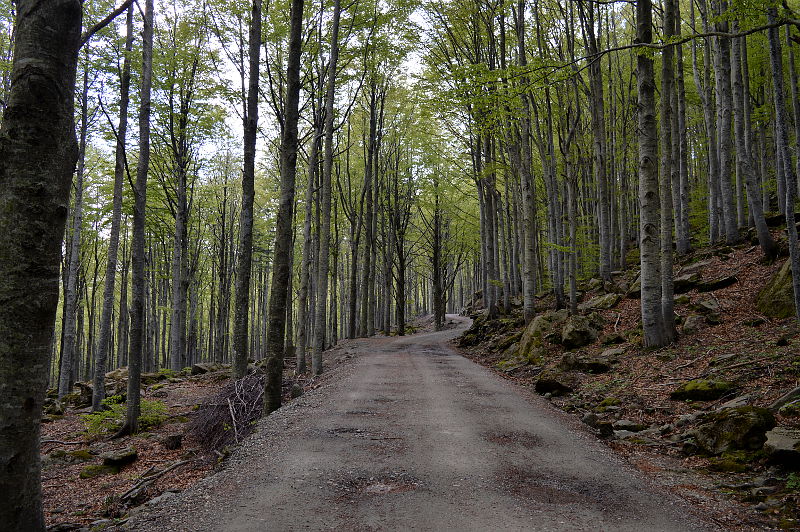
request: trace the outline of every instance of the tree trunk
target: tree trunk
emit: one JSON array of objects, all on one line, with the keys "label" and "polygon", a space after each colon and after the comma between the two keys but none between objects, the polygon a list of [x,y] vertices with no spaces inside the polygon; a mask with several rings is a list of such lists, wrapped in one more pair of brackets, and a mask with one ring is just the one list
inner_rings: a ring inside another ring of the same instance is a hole
[{"label": "tree trunk", "polygon": [[150,117],[151,113],[152,53],[154,25],[154,11],[153,0],[146,0],[145,4],[142,49],[142,67],[140,93],[139,128],[139,156],[136,183],[134,189],[134,207],[132,245],[132,290],[131,320],[129,350],[129,369],[127,391],[126,421],[118,435],[131,434],[138,432],[138,419],[140,411],[140,386],[145,330],[145,229],[147,180],[150,158]]},{"label": "tree trunk", "polygon": [[89,66],[87,61],[83,77],[83,87],[81,95],[81,118],[79,148],[79,155],[77,167],[73,211],[73,230],[67,267],[67,284],[64,294],[64,305],[65,309],[63,326],[63,345],[58,384],[58,397],[61,398],[71,391],[75,378],[78,361],[76,335],[76,317],[78,297],[77,281],[80,262],[80,247],[83,218],[83,202],[86,144],[88,128],[88,70]]},{"label": "tree trunk", "polygon": [[[800,319],[800,249],[798,249],[798,236],[795,218],[795,196],[797,188],[797,177],[791,162],[791,157],[786,112],[781,45],[777,28],[770,28],[768,32],[768,37],[770,53],[770,63],[773,76],[773,93],[775,112],[776,139],[780,157],[784,162],[784,170],[786,178],[785,197],[785,209],[793,285],[796,316]],[[774,24],[777,17],[777,10],[773,6],[767,9],[768,23]]]},{"label": "tree trunk", "polygon": [[[753,162],[747,141],[746,127],[750,127],[745,117],[746,100],[750,97],[744,92],[744,78],[749,73],[743,72],[742,57],[742,49],[746,44],[743,38],[732,40],[731,55],[731,62],[733,70],[733,100],[735,135],[737,159],[745,182],[749,211],[755,225],[760,245],[766,257],[772,259],[777,256],[778,249],[764,218]],[[739,28],[738,23],[734,21],[733,26],[734,32],[738,32]]]},{"label": "tree trunk", "polygon": [[[658,173],[658,156],[654,93],[655,89],[653,59],[646,53],[639,53],[637,58],[638,128],[639,152],[640,253],[641,271],[641,304],[644,339],[645,346],[660,346],[666,344],[661,300],[660,247],[660,203]],[[636,5],[637,43],[652,44],[652,5],[650,0],[639,0]]]},{"label": "tree trunk", "polygon": [[0,523],[9,530],[43,531],[45,526],[41,500],[39,444],[41,408],[44,400],[58,298],[60,256],[68,205],[70,184],[78,153],[74,127],[74,93],[82,4],[76,0],[17,0],[16,41],[7,104],[0,128],[0,201],[3,213],[0,219],[0,295],[3,302],[0,308],[0,394],[0,490],[4,499],[0,507]]},{"label": "tree trunk", "polygon": [[[249,33],[249,76],[246,107],[244,118],[244,165],[242,179],[242,202],[240,216],[240,225],[238,259],[236,276],[233,345],[233,378],[238,379],[246,376],[248,360],[248,318],[251,274],[252,266],[254,183],[256,139],[258,124],[258,89],[259,85],[262,6],[261,0],[253,0]],[[291,215],[287,219],[287,224],[291,225]],[[294,187],[294,179],[292,175],[292,190]],[[283,339],[283,326],[280,332]],[[283,286],[284,292],[286,287],[284,282]]]},{"label": "tree trunk", "polygon": [[317,281],[317,303],[315,319],[314,346],[312,357],[312,374],[319,375],[323,372],[322,359],[322,353],[325,348],[327,324],[328,283],[331,230],[331,186],[333,162],[334,107],[336,72],[338,64],[339,46],[339,24],[341,12],[340,0],[334,0],[330,56],[328,68],[328,80],[325,99],[324,152],[321,194],[320,247],[318,260]]},{"label": "tree trunk", "polygon": [[295,192],[296,165],[298,146],[299,96],[301,84],[300,70],[304,0],[291,0],[289,47],[287,66],[285,110],[280,152],[280,173],[281,177],[279,207],[277,212],[272,281],[270,289],[269,312],[269,323],[266,348],[267,358],[263,415],[267,415],[281,406],[281,400],[287,291],[292,238],[292,215]]},{"label": "tree trunk", "polygon": [[[112,214],[103,300],[99,342],[95,367],[92,406],[92,410],[96,412],[101,409],[101,403],[105,396],[105,377],[106,365],[111,344],[112,317],[115,300],[115,291],[121,218],[123,186],[126,173],[126,143],[131,72],[130,59],[134,39],[133,26],[133,6],[127,9],[125,52],[120,82],[120,93],[119,124],[116,135],[115,166]],[[127,290],[123,285],[122,291]]]}]

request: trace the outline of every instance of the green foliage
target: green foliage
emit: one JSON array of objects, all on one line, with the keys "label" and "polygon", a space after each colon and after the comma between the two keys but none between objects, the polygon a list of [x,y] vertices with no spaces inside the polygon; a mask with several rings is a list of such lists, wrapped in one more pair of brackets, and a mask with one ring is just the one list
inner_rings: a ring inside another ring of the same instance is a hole
[{"label": "green foliage", "polygon": [[[109,409],[84,415],[83,418],[87,433],[91,435],[100,435],[113,433],[121,428],[125,418],[125,403],[120,402],[121,396],[113,396],[104,400],[103,405]],[[160,425],[168,418],[166,405],[161,401],[142,400],[139,421],[139,426],[142,430]]]},{"label": "green foliage", "polygon": [[800,474],[796,473],[790,473],[787,479],[786,486],[786,490],[796,491],[800,491]]}]

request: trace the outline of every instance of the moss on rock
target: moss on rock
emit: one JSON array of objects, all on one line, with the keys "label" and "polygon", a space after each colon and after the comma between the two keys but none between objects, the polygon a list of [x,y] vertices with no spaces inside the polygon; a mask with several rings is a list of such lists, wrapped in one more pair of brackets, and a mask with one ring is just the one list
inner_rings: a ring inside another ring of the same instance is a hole
[{"label": "moss on rock", "polygon": [[735,408],[727,408],[708,415],[697,429],[695,436],[696,443],[700,450],[710,455],[719,455],[726,452],[740,450],[760,450],[767,438],[766,433],[776,426],[776,421],[769,409],[750,406],[744,406]]},{"label": "moss on rock", "polygon": [[763,314],[770,317],[779,318],[786,318],[795,315],[791,267],[789,259],[787,260],[782,267],[772,278],[757,295],[756,302],[757,309]]},{"label": "moss on rock", "polygon": [[696,379],[685,383],[671,393],[670,398],[674,400],[696,400],[703,401],[716,400],[734,389],[734,385],[731,382],[705,379]]},{"label": "moss on rock", "polygon": [[79,475],[81,479],[87,479],[94,478],[99,476],[111,474],[115,474],[119,473],[119,467],[113,466],[95,464],[93,465],[89,465],[84,468]]}]

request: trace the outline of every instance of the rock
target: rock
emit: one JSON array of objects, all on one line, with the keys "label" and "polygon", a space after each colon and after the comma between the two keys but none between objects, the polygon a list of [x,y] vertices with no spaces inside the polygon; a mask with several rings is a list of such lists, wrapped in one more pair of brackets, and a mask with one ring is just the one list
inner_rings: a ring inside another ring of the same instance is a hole
[{"label": "rock", "polygon": [[607,372],[611,369],[611,365],[608,361],[600,359],[581,356],[569,352],[564,354],[558,366],[562,371],[578,371],[598,374]]},{"label": "rock", "polygon": [[688,315],[685,319],[682,329],[684,334],[692,334],[700,330],[706,326],[706,321],[704,317],[699,315]]},{"label": "rock", "polygon": [[680,273],[683,274],[687,274],[699,271],[706,267],[711,265],[713,261],[710,259],[705,259],[707,260],[702,260],[685,266],[681,268]]},{"label": "rock", "polygon": [[623,343],[627,340],[619,333],[610,333],[603,336],[600,340],[601,344],[606,345],[615,345]]},{"label": "rock", "polygon": [[709,414],[704,418],[703,423],[695,430],[695,440],[698,447],[703,451],[711,455],[718,455],[726,451],[745,450],[759,450],[767,439],[766,433],[776,426],[775,419],[771,412],[764,408],[745,406],[744,407],[732,408]]},{"label": "rock", "polygon": [[561,329],[561,325],[568,319],[568,311],[563,309],[558,311],[547,311],[536,316],[526,328],[519,341],[519,353],[524,356],[529,357],[536,347],[541,345],[546,336],[554,332]]},{"label": "rock", "polygon": [[723,410],[727,408],[736,408],[748,405],[752,399],[752,395],[746,394],[745,395],[739,396],[724,403],[716,408],[717,411]]},{"label": "rock", "polygon": [[567,319],[561,333],[561,342],[564,347],[568,349],[574,349],[582,347],[596,341],[599,332],[593,327],[588,318],[581,316],[572,316]]},{"label": "rock", "polygon": [[627,431],[633,433],[639,432],[644,430],[647,428],[645,425],[626,419],[621,419],[614,422],[612,426],[617,431]]},{"label": "rock", "polygon": [[800,416],[800,400],[797,400],[786,404],[781,407],[778,411],[782,416],[787,417],[796,417]]},{"label": "rock", "polygon": [[679,416],[676,422],[676,427],[682,427],[694,422],[698,418],[698,414],[686,414]]},{"label": "rock", "polygon": [[171,450],[176,450],[181,448],[182,444],[182,434],[178,433],[176,434],[171,434],[167,435],[162,439],[162,443],[166,449]]},{"label": "rock", "polygon": [[614,293],[610,293],[598,296],[585,303],[579,305],[579,310],[585,312],[595,310],[605,310],[610,309],[617,305],[621,301],[622,297],[618,294]]},{"label": "rock", "polygon": [[613,427],[611,423],[606,421],[596,423],[594,428],[598,430],[600,437],[607,438],[613,436],[614,432]]},{"label": "rock", "polygon": [[738,279],[734,276],[722,276],[712,280],[699,282],[696,287],[699,292],[706,292],[715,291],[732,285],[738,282]]},{"label": "rock", "polygon": [[158,496],[151,499],[145,503],[148,506],[154,506],[162,503],[171,499],[177,495],[177,493],[170,491],[166,491]]},{"label": "rock", "polygon": [[304,391],[302,385],[293,382],[290,393],[291,398],[297,398],[303,395]]},{"label": "rock", "polygon": [[591,427],[595,426],[599,420],[597,414],[590,412],[588,412],[582,416],[581,421]]},{"label": "rock", "polygon": [[625,353],[625,348],[612,348],[604,350],[601,354],[600,358],[609,360],[610,361],[616,361],[619,357]]},{"label": "rock", "polygon": [[708,315],[706,314],[716,313],[720,311],[720,305],[718,301],[714,299],[704,299],[692,306],[693,309],[701,314]]},{"label": "rock", "polygon": [[98,465],[96,464],[87,466],[80,472],[79,477],[82,479],[87,479],[94,478],[99,476],[111,474],[115,474],[119,473],[120,468],[116,466],[106,465]]},{"label": "rock", "polygon": [[215,371],[219,369],[217,365],[212,363],[194,363],[191,368],[191,375],[199,375]]},{"label": "rock", "polygon": [[553,396],[561,396],[571,394],[573,391],[573,381],[561,373],[549,372],[540,376],[535,383],[535,391],[538,393],[543,395],[549,393]]},{"label": "rock", "polygon": [[168,378],[168,376],[166,373],[154,372],[149,373],[145,373],[141,374],[141,381],[142,385],[149,386],[153,385]]},{"label": "rock", "polygon": [[103,464],[107,466],[113,466],[118,468],[133,462],[138,459],[138,452],[132,447],[115,451],[111,451],[101,454],[100,456],[103,460]]},{"label": "rock", "polygon": [[769,406],[770,410],[774,412],[779,410],[783,406],[789,403],[800,399],[800,387],[797,387],[787,392],[780,397]]},{"label": "rock", "polygon": [[691,300],[689,296],[685,294],[680,294],[682,295],[676,295],[674,298],[674,304],[677,305],[682,305],[689,304]]},{"label": "rock", "polygon": [[683,384],[669,395],[672,400],[696,400],[703,401],[716,400],[733,390],[734,386],[731,382],[706,379],[696,379]]},{"label": "rock", "polygon": [[49,398],[45,400],[43,412],[46,414],[59,416],[64,414],[64,407],[63,403],[56,399],[51,399]]},{"label": "rock", "polygon": [[593,278],[586,282],[585,289],[587,291],[592,291],[597,290],[603,287],[603,281],[597,278]]},{"label": "rock", "polygon": [[777,427],[766,433],[766,441],[764,444],[764,449],[768,455],[769,462],[789,468],[796,469],[800,468],[800,429],[784,427]]},{"label": "rock", "polygon": [[753,327],[758,327],[766,323],[766,319],[759,317],[752,317],[754,318],[749,318],[742,321],[742,325]]},{"label": "rock", "polygon": [[765,316],[777,318],[785,318],[793,316],[795,314],[792,278],[790,261],[788,259],[782,267],[772,278],[757,295],[756,302],[756,308]]},{"label": "rock", "polygon": [[625,296],[626,298],[631,299],[639,299],[641,296],[641,279],[639,276],[630,287]]},{"label": "rock", "polygon": [[680,275],[674,278],[674,294],[682,294],[696,288],[701,281],[701,277],[697,272]]},{"label": "rock", "polygon": [[128,376],[128,367],[126,366],[124,367],[118,368],[105,374],[106,380],[127,380]]},{"label": "rock", "polygon": [[65,395],[62,399],[64,403],[69,404],[77,408],[84,408],[92,405],[92,387],[86,383],[76,382],[74,385],[79,390]]}]

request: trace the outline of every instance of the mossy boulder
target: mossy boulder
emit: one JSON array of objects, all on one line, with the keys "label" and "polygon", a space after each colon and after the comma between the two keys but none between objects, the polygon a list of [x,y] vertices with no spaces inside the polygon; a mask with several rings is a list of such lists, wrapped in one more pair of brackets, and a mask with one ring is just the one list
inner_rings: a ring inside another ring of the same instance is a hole
[{"label": "mossy boulder", "polygon": [[763,314],[770,317],[779,318],[788,318],[795,314],[791,266],[788,259],[782,267],[770,280],[758,294],[756,300],[756,308]]},{"label": "mossy boulder", "polygon": [[608,293],[593,298],[587,302],[579,305],[579,309],[582,311],[603,310],[610,309],[617,305],[623,297],[616,293]]},{"label": "mossy boulder", "polygon": [[764,447],[770,462],[794,469],[800,468],[800,429],[795,429],[787,427],[778,427],[767,432]]},{"label": "mossy boulder", "polygon": [[721,472],[740,473],[748,470],[748,466],[752,461],[751,453],[744,451],[730,451],[722,453],[719,457],[711,458],[709,462],[709,470],[717,472]]},{"label": "mossy boulder", "polygon": [[101,456],[104,465],[108,466],[119,467],[129,464],[137,460],[138,456],[136,449],[130,447],[125,449],[103,453]]},{"label": "mossy boulder", "polygon": [[590,344],[596,340],[598,336],[598,331],[593,324],[591,319],[583,316],[570,316],[565,323],[561,333],[561,343],[567,349],[576,349]]},{"label": "mossy boulder", "polygon": [[681,294],[689,291],[697,287],[701,280],[700,273],[694,272],[681,275],[674,278],[674,294]]},{"label": "mossy boulder", "polygon": [[94,464],[87,466],[81,471],[79,475],[81,479],[87,479],[94,478],[100,476],[119,473],[120,468],[116,466]]},{"label": "mossy boulder", "polygon": [[573,379],[564,373],[549,371],[540,375],[535,384],[535,391],[540,394],[544,395],[549,393],[553,396],[562,396],[571,394],[574,389],[575,383]]},{"label": "mossy boulder", "polygon": [[695,431],[695,443],[701,451],[714,456],[727,452],[739,450],[760,450],[767,439],[766,433],[776,426],[775,418],[768,409],[750,406],[741,407],[724,409],[705,416],[702,423]]},{"label": "mossy boulder", "polygon": [[559,369],[566,371],[577,371],[596,374],[605,373],[611,369],[611,362],[606,359],[579,355],[569,352],[564,354],[559,363]]},{"label": "mossy boulder", "polygon": [[568,313],[565,309],[557,311],[547,311],[536,316],[525,329],[519,341],[519,345],[518,352],[526,356],[535,351],[535,348],[543,345],[544,340],[557,330],[560,330],[560,326],[568,319]]},{"label": "mossy boulder", "polygon": [[718,399],[734,389],[734,385],[727,381],[704,379],[696,379],[685,383],[671,393],[670,398],[674,400],[689,400],[708,401]]}]

